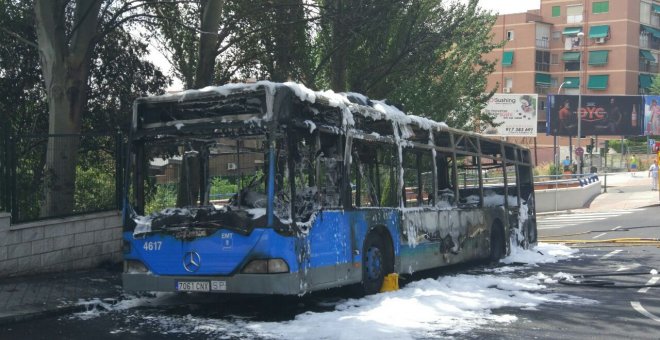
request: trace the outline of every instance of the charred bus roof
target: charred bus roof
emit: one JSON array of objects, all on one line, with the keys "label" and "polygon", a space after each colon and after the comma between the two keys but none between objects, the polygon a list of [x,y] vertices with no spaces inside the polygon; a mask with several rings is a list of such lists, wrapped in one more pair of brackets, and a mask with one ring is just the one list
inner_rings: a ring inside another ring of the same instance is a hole
[{"label": "charred bus roof", "polygon": [[[450,128],[446,124],[421,117],[406,114],[395,107],[380,101],[372,100],[360,94],[313,91],[300,84],[262,81],[252,84],[230,84],[157,96],[140,98],[135,101],[132,125],[135,139],[161,134],[192,135],[203,133],[215,133],[223,136],[222,129],[239,129],[248,134],[265,133],[270,123],[286,124],[290,122],[307,123],[321,129],[336,130],[342,134],[349,130],[360,131],[363,135],[397,139],[428,145],[432,134],[432,145],[442,151],[457,151],[467,155],[488,154],[514,163],[531,165],[531,158],[526,147],[486,137],[476,133]],[[514,150],[527,150],[522,157],[516,156]]]}]

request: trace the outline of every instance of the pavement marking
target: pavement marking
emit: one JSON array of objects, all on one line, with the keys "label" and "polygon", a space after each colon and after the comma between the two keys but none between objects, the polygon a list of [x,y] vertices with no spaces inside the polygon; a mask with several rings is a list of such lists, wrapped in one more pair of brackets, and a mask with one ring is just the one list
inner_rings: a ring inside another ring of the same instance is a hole
[{"label": "pavement marking", "polygon": [[570,223],[577,224],[589,222],[594,221],[600,221],[604,219],[583,219],[579,220],[573,219],[563,219],[561,220],[545,220],[537,222],[537,223],[542,224],[552,224],[563,223],[561,224]]},{"label": "pavement marking", "polygon": [[623,265],[619,267],[616,271],[618,272],[626,270],[629,270],[640,267],[641,265],[638,263],[634,263],[630,265]]},{"label": "pavement marking", "polygon": [[624,212],[617,212],[611,213],[613,212],[595,213],[587,213],[581,214],[583,213],[569,214],[564,214],[552,216],[544,217],[544,219],[554,219],[565,218],[596,217],[602,217],[606,218],[609,217],[613,217],[625,215],[633,213],[634,212],[628,211]]},{"label": "pavement marking", "polygon": [[610,216],[558,216],[556,217],[550,217],[542,219],[542,220],[546,221],[565,220],[600,220],[608,218]]},{"label": "pavement marking", "polygon": [[565,225],[563,226],[557,226],[541,227],[537,227],[538,230],[542,230],[557,229],[563,228],[569,226],[573,226],[571,225]]},{"label": "pavement marking", "polygon": [[619,230],[617,229],[622,228],[622,226],[618,226],[612,229],[614,231],[615,230]]},{"label": "pavement marking", "polygon": [[593,239],[596,239],[607,234],[606,232],[604,233],[602,233],[593,237]]},{"label": "pavement marking", "polygon": [[630,301],[631,305],[636,311],[652,320],[660,323],[660,317],[658,317],[649,312],[637,301]]},{"label": "pavement marking", "polygon": [[622,249],[619,249],[615,250],[601,257],[601,259],[605,259],[615,255],[623,251]]},{"label": "pavement marking", "polygon": [[[654,276],[645,284],[648,285],[653,285],[658,282],[659,279],[660,281],[660,277],[656,276]],[[645,287],[638,290],[639,293],[644,293],[648,292],[649,289],[653,287]]]}]

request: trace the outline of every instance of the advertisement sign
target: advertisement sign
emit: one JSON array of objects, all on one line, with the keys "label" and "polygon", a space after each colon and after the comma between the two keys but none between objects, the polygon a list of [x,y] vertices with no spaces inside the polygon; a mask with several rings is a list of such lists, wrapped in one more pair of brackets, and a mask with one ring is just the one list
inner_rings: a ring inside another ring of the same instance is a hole
[{"label": "advertisement sign", "polygon": [[644,135],[660,135],[660,96],[644,96],[644,108],[645,106],[644,115]]},{"label": "advertisement sign", "polygon": [[[582,95],[580,112],[581,118],[580,125],[581,135],[615,135],[638,136],[642,134],[644,125],[643,116],[644,109],[642,96],[600,96]],[[579,99],[577,95],[549,95],[547,109],[548,119],[548,134],[560,136],[577,136],[578,121],[576,109]]]},{"label": "advertisement sign", "polygon": [[512,136],[535,137],[537,133],[537,112],[538,94],[495,94],[488,102],[483,112],[493,117],[494,126],[487,126],[483,133],[488,135],[499,136]]}]

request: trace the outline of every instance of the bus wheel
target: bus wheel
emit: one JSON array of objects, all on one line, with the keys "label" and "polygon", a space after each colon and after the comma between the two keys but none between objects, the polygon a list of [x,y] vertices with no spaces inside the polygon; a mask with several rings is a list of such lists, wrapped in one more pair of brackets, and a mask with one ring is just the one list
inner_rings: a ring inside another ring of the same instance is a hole
[{"label": "bus wheel", "polygon": [[392,262],[392,256],[385,243],[382,237],[373,231],[368,236],[364,244],[362,260],[362,279],[361,290],[364,295],[376,294],[380,291],[385,277],[393,268]]},{"label": "bus wheel", "polygon": [[490,243],[490,258],[489,258],[491,262],[496,262],[503,258],[505,254],[506,245],[503,228],[500,223],[496,222],[491,226]]}]

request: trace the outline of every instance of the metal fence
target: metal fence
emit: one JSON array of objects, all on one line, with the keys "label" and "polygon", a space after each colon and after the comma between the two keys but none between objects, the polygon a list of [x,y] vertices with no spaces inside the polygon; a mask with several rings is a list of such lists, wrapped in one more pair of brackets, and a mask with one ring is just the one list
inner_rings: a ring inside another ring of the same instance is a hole
[{"label": "metal fence", "polygon": [[0,212],[5,211],[10,211],[10,203],[11,197],[9,187],[10,189],[10,167],[8,166],[10,158],[9,149],[9,145],[10,135],[8,126],[5,124],[0,124],[0,130],[1,134],[0,143]]},{"label": "metal fence", "polygon": [[[122,133],[108,133],[65,135],[13,135],[5,130],[0,141],[0,209],[12,213],[12,223],[19,223],[43,219],[119,209],[121,204],[122,172],[121,170],[124,140]],[[67,147],[75,151],[65,156],[61,151]]]}]

